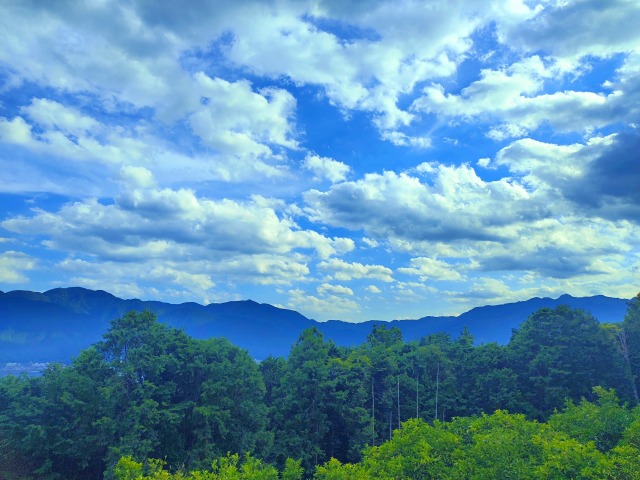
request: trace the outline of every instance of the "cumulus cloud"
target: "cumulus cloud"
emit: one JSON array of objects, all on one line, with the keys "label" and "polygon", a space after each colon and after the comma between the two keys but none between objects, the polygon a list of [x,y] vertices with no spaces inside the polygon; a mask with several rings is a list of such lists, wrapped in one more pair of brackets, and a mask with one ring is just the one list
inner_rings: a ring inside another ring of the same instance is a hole
[{"label": "cumulus cloud", "polygon": [[353,289],[339,285],[333,285],[326,283],[322,283],[324,284],[319,285],[316,290],[318,294],[323,295],[340,295],[353,296],[354,294]]},{"label": "cumulus cloud", "polygon": [[21,252],[13,251],[7,251],[0,253],[0,282],[11,284],[28,282],[28,278],[26,277],[25,272],[36,268],[37,260]]},{"label": "cumulus cloud", "polygon": [[[453,73],[456,63],[470,47],[469,36],[478,23],[471,14],[465,15],[471,4],[461,2],[443,7],[436,5],[416,9],[414,3],[393,4],[377,3],[363,15],[329,3],[307,5],[295,2],[283,2],[276,5],[253,2],[213,7],[199,2],[177,14],[171,7],[134,2],[109,9],[101,4],[77,6],[73,11],[64,5],[48,5],[33,13],[27,5],[7,5],[2,26],[6,41],[0,61],[8,65],[20,57],[21,63],[12,68],[14,84],[26,80],[71,93],[89,91],[107,108],[130,106],[137,109],[152,107],[160,120],[173,121],[195,111],[192,127],[208,141],[213,141],[216,133],[207,136],[203,130],[208,123],[206,110],[201,113],[199,87],[204,84],[190,72],[203,65],[201,54],[211,48],[219,49],[229,61],[258,75],[276,78],[287,76],[298,84],[319,85],[333,103],[344,109],[359,109],[376,113],[376,122],[382,130],[392,132],[396,127],[408,124],[413,116],[397,107],[399,95],[410,93],[418,81]],[[343,23],[373,34],[345,40],[324,25]],[[215,139],[229,148],[237,148],[256,139],[233,138],[233,129]],[[291,101],[283,91],[272,91],[270,104],[282,106]],[[389,26],[390,17],[406,25],[401,32]],[[210,87],[219,92],[225,81],[216,78]],[[228,106],[232,105],[217,97],[205,97]],[[431,33],[429,43],[422,40],[425,29]],[[34,34],[23,35],[26,22]],[[224,42],[225,35],[232,35],[232,41]]]},{"label": "cumulus cloud", "polygon": [[398,268],[398,272],[400,273],[419,276],[422,281],[433,280],[462,280],[462,276],[456,269],[456,265],[451,264],[434,258],[420,257],[410,259],[410,267]]},{"label": "cumulus cloud", "polygon": [[[50,265],[77,284],[125,294],[209,301],[236,298],[238,285],[289,285],[289,303],[323,317],[363,311],[346,283],[353,281],[376,299],[423,301],[439,297],[462,302],[462,292],[435,292],[428,289],[438,282],[464,282],[474,302],[503,301],[556,293],[592,294],[621,292],[637,277],[640,211],[637,126],[640,122],[640,58],[637,2],[631,0],[554,2],[502,1],[294,2],[132,2],[124,4],[46,2],[36,8],[30,3],[12,2],[0,6],[3,113],[0,119],[0,192],[15,194],[61,195],[51,207],[43,199],[27,214],[22,199],[0,225],[34,249],[54,250],[59,262],[8,251],[0,259],[0,282],[25,281],[30,270]],[[316,115],[333,112],[335,142],[315,143]],[[360,127],[368,121],[363,137],[371,146],[339,136]],[[397,282],[399,275],[413,276],[414,282]],[[321,285],[302,289],[303,282],[319,281]],[[376,281],[388,283],[383,291],[371,284]]]},{"label": "cumulus cloud", "polygon": [[51,129],[55,129],[67,133],[78,135],[101,129],[100,123],[72,107],[66,106],[56,101],[43,98],[34,98],[30,105],[21,107],[19,111],[41,126]]},{"label": "cumulus cloud", "polygon": [[[232,30],[234,37],[224,51],[232,61],[250,68],[252,72],[274,78],[285,75],[297,83],[319,85],[333,103],[346,110],[355,109],[375,113],[374,122],[385,138],[397,144],[423,146],[430,141],[404,135],[397,130],[412,123],[414,115],[398,106],[400,97],[413,91],[417,83],[428,79],[450,76],[471,45],[469,38],[479,23],[476,4],[464,1],[449,3],[445,6],[437,3],[425,5],[402,1],[392,4],[384,2],[368,5],[366,11],[356,8],[344,8],[333,2],[320,3],[309,9],[294,3],[285,3],[282,9],[263,7],[256,13],[269,20],[258,25],[254,22],[237,23]],[[341,38],[330,25],[341,25],[354,28],[364,34],[346,39]],[[429,42],[425,41],[424,31],[429,31]],[[396,29],[395,24],[403,24],[403,29]]]},{"label": "cumulus cloud", "polygon": [[211,200],[199,197],[191,190],[148,189],[124,191],[113,204],[105,205],[94,199],[68,204],[55,213],[36,211],[33,216],[7,219],[0,224],[8,230],[24,234],[38,234],[48,236],[47,244],[54,248],[91,254],[104,259],[130,260],[161,257],[171,251],[174,258],[195,256],[206,259],[213,254],[222,257],[226,252],[246,254],[263,253],[285,253],[300,249],[315,251],[322,259],[353,249],[353,241],[349,239],[325,237],[312,230],[300,230],[292,220],[279,217],[276,211],[258,197],[244,203],[228,200]]},{"label": "cumulus cloud", "polygon": [[[304,197],[308,205],[307,212],[310,218],[315,221],[356,230],[364,230],[368,237],[376,239],[401,239],[411,241],[430,241],[463,239],[484,240],[498,240],[504,235],[503,227],[515,221],[533,220],[548,215],[544,204],[520,185],[505,179],[489,182],[482,180],[471,167],[464,165],[457,167],[438,165],[430,176],[431,183],[424,183],[419,179],[404,173],[399,174],[389,171],[379,174],[368,174],[361,180],[333,185],[326,193],[315,190],[307,191]],[[502,205],[499,211],[495,205]]]},{"label": "cumulus cloud", "polygon": [[342,181],[346,179],[347,175],[351,170],[349,166],[343,163],[330,158],[322,157],[315,155],[308,155],[303,162],[303,167],[308,170],[314,173],[314,179],[317,181],[324,179],[326,179],[334,183]]},{"label": "cumulus cloud", "polygon": [[578,182],[567,186],[569,198],[577,202],[595,207],[599,211],[620,218],[628,218],[640,223],[640,157],[640,132],[634,131],[626,133],[617,134],[611,143],[604,143],[603,148],[597,150],[593,159],[588,165]]},{"label": "cumulus cloud", "polygon": [[127,165],[121,168],[120,173],[121,180],[129,187],[136,188],[150,188],[155,186],[155,180],[152,173],[147,169],[143,167]]},{"label": "cumulus cloud", "polygon": [[640,14],[640,4],[631,0],[614,0],[603,2],[596,0],[579,0],[568,2],[548,2],[531,17],[525,21],[510,25],[502,25],[499,31],[500,41],[513,47],[529,51],[544,50],[556,56],[577,59],[588,55],[602,57],[610,56],[614,53],[637,50],[640,40],[640,35],[635,20]]},{"label": "cumulus cloud", "polygon": [[490,130],[486,135],[489,138],[498,142],[513,138],[517,138],[525,136],[528,134],[528,131],[524,128],[520,126],[506,123],[495,127]]},{"label": "cumulus cloud", "polygon": [[[123,164],[153,170],[158,179],[172,183],[186,180],[203,182],[209,180],[240,181],[254,178],[283,177],[288,171],[281,149],[298,149],[292,118],[296,100],[286,91],[273,88],[255,92],[246,80],[233,83],[216,78],[212,79],[199,71],[192,90],[200,93],[201,102],[189,113],[188,120],[194,138],[184,137],[192,144],[186,153],[183,145],[175,145],[165,136],[161,139],[154,130],[143,124],[128,130],[119,125],[121,119],[108,114],[100,121],[82,113],[77,109],[49,99],[33,99],[30,104],[19,109],[22,115],[10,119],[0,117],[0,142],[22,148],[32,156],[23,163],[20,158],[0,158],[0,164],[7,167],[4,175],[11,177],[11,184],[18,185],[24,183],[25,176],[12,175],[8,165],[9,161],[23,171],[32,171],[45,181],[33,181],[33,185],[49,185],[54,181],[59,184],[53,191],[64,191],[64,183],[73,183],[74,180],[92,183],[94,189],[102,188],[102,195],[110,195],[113,186],[104,181],[105,171],[115,178]],[[60,177],[50,176],[51,158],[55,156]],[[77,185],[67,190],[78,192]]]},{"label": "cumulus cloud", "polygon": [[289,296],[288,307],[302,311],[307,315],[314,316],[319,321],[329,320],[333,316],[349,314],[353,314],[360,311],[360,305],[348,296],[341,293],[337,295],[333,294],[328,291],[321,291],[317,296],[309,293],[301,289],[292,289],[287,292]]},{"label": "cumulus cloud", "polygon": [[[427,178],[423,181],[404,173],[369,174],[363,179],[334,186],[325,192],[311,190],[307,196],[309,216],[316,221],[364,232],[395,250],[421,255],[410,260],[410,266],[397,268],[398,273],[418,276],[423,280],[464,280],[475,271],[493,272],[534,272],[547,278],[563,279],[581,275],[596,276],[606,272],[600,268],[604,264],[633,258],[631,245],[636,242],[637,228],[627,220],[601,218],[595,214],[587,221],[571,196],[582,183],[594,162],[612,145],[613,138],[598,138],[585,145],[541,145],[529,140],[520,140],[502,151],[497,160],[500,165],[506,165],[522,178],[522,183],[512,180],[489,182],[479,179],[470,166],[450,167],[431,165],[419,169]],[[619,195],[636,195],[622,188]]]},{"label": "cumulus cloud", "polygon": [[[210,292],[216,284],[246,283],[262,285],[291,284],[305,279],[309,274],[308,261],[313,258],[326,259],[334,255],[346,253],[354,248],[353,240],[346,238],[328,238],[314,231],[301,229],[291,220],[278,213],[267,199],[256,197],[249,201],[211,200],[200,197],[190,190],[174,190],[155,188],[127,190],[115,199],[115,203],[105,204],[93,199],[70,203],[53,212],[34,210],[31,215],[9,218],[0,223],[3,228],[26,237],[43,237],[43,245],[51,250],[68,253],[69,258],[57,267],[77,284],[98,285],[100,280],[120,291],[132,281],[149,288],[164,284],[192,292],[199,298],[211,298]],[[31,265],[26,257],[12,255],[4,258],[4,277],[20,280],[19,267],[25,269]],[[128,168],[124,173],[137,184],[146,182],[150,179],[144,170]]]},{"label": "cumulus cloud", "polygon": [[528,183],[538,188],[552,191],[556,200],[565,199],[573,202],[584,208],[592,210],[592,214],[614,219],[626,219],[638,222],[640,218],[638,187],[640,180],[638,173],[638,153],[640,146],[640,134],[635,131],[600,137],[593,137],[583,144],[560,145],[525,139],[517,141],[500,151],[496,156],[496,164],[508,166],[511,171],[520,175]]},{"label": "cumulus cloud", "polygon": [[485,135],[496,141],[522,137],[546,124],[561,132],[584,132],[603,127],[614,122],[625,121],[635,118],[634,109],[623,109],[622,105],[631,103],[637,95],[635,86],[620,83],[601,86],[598,91],[581,91],[569,90],[546,92],[545,85],[564,75],[562,62],[545,62],[537,55],[499,70],[489,69],[482,70],[480,79],[463,88],[459,93],[447,93],[443,84],[434,84],[424,88],[423,95],[415,100],[410,108],[414,111],[438,115],[443,117],[470,122],[474,120],[494,124]]},{"label": "cumulus cloud", "polygon": [[201,302],[206,303],[214,299],[224,300],[225,298],[216,296],[216,290],[211,290],[215,285],[208,272],[204,274],[205,268],[201,265],[190,264],[185,262],[129,262],[95,261],[82,260],[77,258],[67,258],[56,263],[55,268],[59,276],[65,275],[69,280],[70,284],[93,289],[102,289],[122,298],[155,298],[159,296],[174,301],[184,301],[196,299]]},{"label": "cumulus cloud", "polygon": [[294,97],[286,90],[274,88],[265,88],[256,93],[248,81],[243,80],[232,83],[220,78],[211,78],[201,71],[193,77],[200,93],[201,105],[189,115],[189,122],[195,134],[206,144],[214,148],[224,155],[246,155],[261,156],[274,154],[268,145],[273,145],[290,148],[297,148],[297,142],[292,138],[293,127],[289,120],[295,110],[296,102]]},{"label": "cumulus cloud", "polygon": [[333,279],[347,281],[367,278],[380,280],[386,282],[393,282],[392,270],[387,267],[380,265],[366,265],[356,262],[347,262],[338,258],[331,259],[319,262],[317,266],[318,270],[325,272]]}]

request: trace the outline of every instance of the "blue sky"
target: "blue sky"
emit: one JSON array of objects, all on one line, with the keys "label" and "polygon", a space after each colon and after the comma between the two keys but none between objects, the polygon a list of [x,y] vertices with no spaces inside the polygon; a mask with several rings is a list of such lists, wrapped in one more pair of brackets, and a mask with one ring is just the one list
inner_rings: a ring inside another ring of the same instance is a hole
[{"label": "blue sky", "polygon": [[248,298],[297,310],[310,318],[358,321],[460,313],[478,305],[503,303],[541,296],[602,294],[630,298],[640,289],[640,3],[634,0],[371,1],[107,2],[2,2],[0,11],[0,290],[44,290],[72,285],[105,290],[121,297],[206,303]]}]

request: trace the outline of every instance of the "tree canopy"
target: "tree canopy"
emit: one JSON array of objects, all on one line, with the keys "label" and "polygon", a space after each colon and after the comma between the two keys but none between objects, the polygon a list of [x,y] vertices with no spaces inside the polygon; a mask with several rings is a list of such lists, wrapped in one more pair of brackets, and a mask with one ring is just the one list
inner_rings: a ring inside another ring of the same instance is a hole
[{"label": "tree canopy", "polygon": [[[623,473],[639,471],[640,417],[636,404],[640,358],[640,296],[632,300],[621,324],[603,325],[586,312],[565,307],[539,310],[523,322],[507,345],[477,344],[466,328],[455,340],[446,334],[429,335],[418,341],[404,342],[399,329],[376,325],[363,345],[339,348],[316,329],[304,330],[286,358],[269,358],[259,363],[223,338],[198,340],[163,324],[148,312],[130,312],[113,321],[101,341],[84,351],[68,366],[52,365],[39,377],[0,377],[0,478],[9,480],[113,478],[239,478],[347,478],[638,478]],[[614,475],[598,477],[607,467]]]}]

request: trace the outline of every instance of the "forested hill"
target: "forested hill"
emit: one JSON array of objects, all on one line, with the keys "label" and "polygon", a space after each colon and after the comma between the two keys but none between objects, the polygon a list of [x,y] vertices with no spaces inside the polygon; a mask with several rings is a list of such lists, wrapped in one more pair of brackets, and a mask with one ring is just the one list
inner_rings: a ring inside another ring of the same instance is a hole
[{"label": "forested hill", "polygon": [[270,357],[259,363],[225,339],[195,339],[158,321],[151,312],[130,312],[111,322],[101,341],[82,351],[68,366],[50,365],[40,377],[6,375],[0,379],[0,480],[189,480],[287,480],[494,479],[581,479],[640,480],[640,294],[630,302],[622,323],[601,324],[590,314],[564,306],[540,309],[527,318],[505,346],[494,343],[475,345],[473,336],[465,329],[456,340],[445,334],[432,334],[407,343],[397,327],[375,326],[361,346],[338,347],[314,327],[304,330],[292,346],[287,358]]},{"label": "forested hill", "polygon": [[[270,355],[285,356],[302,331],[315,325],[327,338],[342,346],[363,344],[374,325],[387,322],[373,321],[356,324],[337,320],[322,323],[307,318],[297,312],[251,301],[237,301],[204,306],[196,303],[171,304],[157,301],[125,300],[103,291],[75,288],[56,288],[43,293],[27,291],[0,292],[0,363],[13,362],[47,362],[56,361],[67,363],[83,349],[101,339],[111,320],[131,310],[150,310],[166,325],[185,329],[186,333],[196,338],[225,337],[235,344],[248,350],[253,359],[263,359]],[[590,312],[602,322],[618,322],[622,320],[628,300],[599,296],[580,298],[564,295],[558,299],[536,298],[522,302],[476,308],[456,317],[426,317],[416,320],[395,320],[390,325],[399,328],[406,340],[418,339],[433,333],[443,332],[457,336],[466,325],[478,343],[496,342],[506,345],[513,330],[538,308],[565,305]]]}]

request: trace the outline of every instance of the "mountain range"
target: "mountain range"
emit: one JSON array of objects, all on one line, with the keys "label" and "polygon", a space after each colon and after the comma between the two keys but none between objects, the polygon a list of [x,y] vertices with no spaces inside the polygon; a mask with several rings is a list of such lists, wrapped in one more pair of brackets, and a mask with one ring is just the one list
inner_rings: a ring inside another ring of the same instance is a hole
[{"label": "mountain range", "polygon": [[317,322],[296,312],[249,300],[203,305],[192,303],[173,304],[161,302],[119,298],[104,291],[73,287],[52,289],[43,293],[19,290],[0,293],[0,367],[12,363],[58,362],[67,363],[83,349],[100,340],[109,327],[109,322],[132,310],[149,310],[156,314],[160,321],[174,327],[183,328],[186,333],[197,338],[224,336],[234,344],[248,350],[255,359],[261,360],[270,355],[285,357],[303,329],[315,326],[338,345],[349,346],[363,343],[375,324],[385,324],[400,328],[406,341],[417,339],[433,333],[444,332],[456,337],[466,325],[479,343],[497,342],[503,344],[509,341],[512,331],[532,313],[540,308],[564,305],[588,311],[602,322],[618,322],[623,319],[627,306],[627,300],[602,296],[576,298],[568,295],[557,298],[534,298],[521,302],[475,308],[458,316],[424,317],[416,320],[372,321],[353,323],[337,320]]}]

